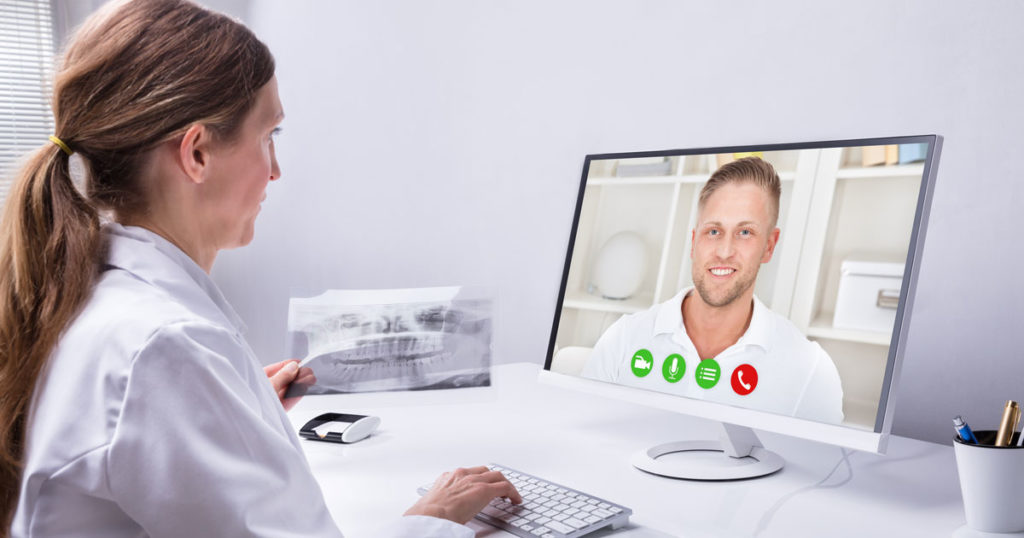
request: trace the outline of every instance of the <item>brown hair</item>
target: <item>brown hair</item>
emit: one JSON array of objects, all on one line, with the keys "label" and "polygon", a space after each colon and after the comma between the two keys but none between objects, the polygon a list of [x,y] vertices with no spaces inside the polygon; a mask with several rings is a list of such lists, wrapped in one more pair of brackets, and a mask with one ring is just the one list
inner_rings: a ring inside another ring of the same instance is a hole
[{"label": "brown hair", "polygon": [[756,156],[742,158],[726,164],[722,166],[712,174],[700,192],[698,205],[701,210],[709,198],[719,187],[729,183],[749,182],[759,186],[769,195],[771,203],[770,212],[773,228],[777,222],[781,193],[781,183],[777,173],[771,164]]},{"label": "brown hair", "polygon": [[256,92],[274,76],[274,61],[268,49],[243,24],[184,0],[138,0],[108,4],[87,20],[69,44],[54,84],[53,107],[56,135],[83,158],[87,174],[84,192],[75,189],[69,170],[69,157],[56,145],[46,141],[19,170],[4,209],[0,231],[0,432],[0,537],[7,534],[18,498],[28,407],[38,378],[60,335],[90,296],[103,256],[99,212],[107,209],[118,215],[144,209],[145,201],[135,178],[148,151],[199,123],[208,126],[220,140],[231,141],[254,102]]}]

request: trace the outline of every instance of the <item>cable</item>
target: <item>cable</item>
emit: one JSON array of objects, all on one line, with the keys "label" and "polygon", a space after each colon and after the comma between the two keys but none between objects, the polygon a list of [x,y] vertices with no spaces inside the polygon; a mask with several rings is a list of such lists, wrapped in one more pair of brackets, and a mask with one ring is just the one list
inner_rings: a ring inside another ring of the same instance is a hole
[{"label": "cable", "polygon": [[[800,488],[782,496],[762,515],[754,532],[753,536],[756,537],[765,531],[777,512],[792,498],[802,493],[816,489],[828,489],[841,487],[850,481],[853,477],[853,469],[849,459],[851,452],[844,448],[840,448],[842,454],[840,459],[824,478],[814,484]],[[845,462],[847,470],[847,477],[838,483],[828,485],[824,485]]]}]

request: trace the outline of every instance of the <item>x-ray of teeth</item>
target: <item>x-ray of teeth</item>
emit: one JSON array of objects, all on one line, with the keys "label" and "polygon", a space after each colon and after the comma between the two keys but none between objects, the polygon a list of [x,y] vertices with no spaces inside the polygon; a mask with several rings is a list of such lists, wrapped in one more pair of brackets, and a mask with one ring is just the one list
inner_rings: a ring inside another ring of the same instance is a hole
[{"label": "x-ray of teeth", "polygon": [[493,300],[483,288],[445,287],[386,290],[330,290],[314,297],[290,299],[288,320],[289,350],[292,357],[301,358],[300,367],[311,369],[314,379],[293,383],[287,397],[314,394],[453,388],[490,385],[491,347]]}]

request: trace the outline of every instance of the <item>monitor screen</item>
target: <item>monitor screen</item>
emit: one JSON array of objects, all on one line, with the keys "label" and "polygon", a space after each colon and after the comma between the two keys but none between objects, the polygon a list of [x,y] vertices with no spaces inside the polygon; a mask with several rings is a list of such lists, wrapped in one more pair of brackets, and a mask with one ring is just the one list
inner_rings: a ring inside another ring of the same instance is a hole
[{"label": "monitor screen", "polygon": [[898,367],[916,274],[940,138],[923,136],[597,155],[586,157],[545,370],[637,390],[878,434],[885,427],[891,385]]}]

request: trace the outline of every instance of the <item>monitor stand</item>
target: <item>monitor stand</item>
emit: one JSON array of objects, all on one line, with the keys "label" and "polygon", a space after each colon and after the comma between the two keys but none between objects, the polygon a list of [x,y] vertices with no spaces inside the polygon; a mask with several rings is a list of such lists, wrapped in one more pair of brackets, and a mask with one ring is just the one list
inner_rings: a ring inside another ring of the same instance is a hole
[{"label": "monitor stand", "polygon": [[[772,474],[784,466],[783,457],[764,449],[753,430],[747,427],[721,423],[722,430],[718,442],[709,440],[676,442],[659,445],[638,453],[630,460],[633,466],[646,472],[666,477],[699,480],[731,480],[755,478]],[[661,458],[666,455],[680,453],[668,458]]]}]

